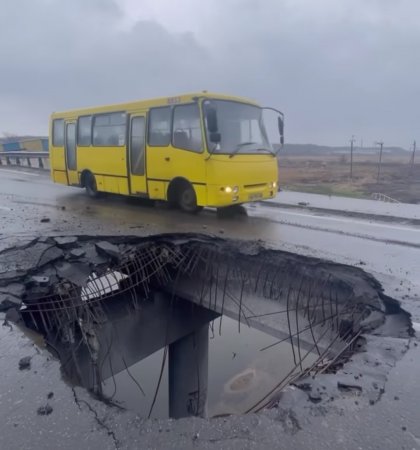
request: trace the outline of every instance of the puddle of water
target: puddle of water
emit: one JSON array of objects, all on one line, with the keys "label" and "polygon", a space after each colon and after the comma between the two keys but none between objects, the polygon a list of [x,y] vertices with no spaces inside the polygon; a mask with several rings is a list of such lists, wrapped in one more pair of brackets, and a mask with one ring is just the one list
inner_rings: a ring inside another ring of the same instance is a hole
[{"label": "puddle of water", "polygon": [[[255,329],[242,325],[239,334],[237,321],[224,316],[213,321],[210,327],[208,393],[208,416],[223,414],[242,414],[261,399],[285,377],[294,366],[293,356],[291,345],[286,342],[264,351],[259,350],[276,341],[276,338]],[[156,391],[164,353],[163,348],[129,368],[130,374],[125,370],[106,380],[103,384],[104,393],[127,408],[147,417]],[[151,417],[168,417],[169,412],[168,401],[168,362],[167,360]],[[304,361],[304,367],[311,365],[317,356],[310,354]],[[141,386],[144,394],[140,390],[133,379],[134,377]],[[220,336],[219,331],[220,321],[222,321]]]},{"label": "puddle of water", "polygon": [[[214,338],[210,340],[209,363],[208,409],[210,415],[227,414],[225,413],[239,414],[243,413],[253,406],[273,389],[282,379],[286,377],[295,365],[291,346],[287,341],[263,351],[261,349],[279,340],[261,331],[241,324],[240,333],[236,321],[224,316],[214,320]],[[304,362],[304,367],[310,366],[316,359],[316,355],[310,353]],[[219,336],[219,329],[220,321],[222,321],[221,332]]]},{"label": "puddle of water", "polygon": [[[103,382],[103,391],[106,396],[113,397],[113,401],[117,402],[127,409],[135,411],[142,417],[148,417],[153,400],[156,391],[164,354],[164,350],[162,349],[133,365],[129,369],[130,374],[125,370],[108,379]],[[168,360],[166,362],[160,386],[152,412],[151,417],[158,418],[167,418],[169,414],[168,366]],[[133,379],[134,378],[144,391],[144,395]]]}]

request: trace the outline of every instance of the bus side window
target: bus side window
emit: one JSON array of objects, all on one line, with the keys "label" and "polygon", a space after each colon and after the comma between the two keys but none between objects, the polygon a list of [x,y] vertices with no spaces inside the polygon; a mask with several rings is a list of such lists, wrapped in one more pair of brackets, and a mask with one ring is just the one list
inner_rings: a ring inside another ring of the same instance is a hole
[{"label": "bus side window", "polygon": [[64,120],[62,119],[55,119],[54,121],[53,119],[52,136],[52,140],[53,146],[58,147],[63,147],[64,145]]},{"label": "bus side window", "polygon": [[171,139],[171,116],[172,116],[170,107],[164,107],[160,108],[151,108],[149,115],[148,140],[149,146],[156,146],[158,147],[169,146]]},{"label": "bus side window", "polygon": [[125,146],[126,125],[127,119],[126,113],[121,113],[111,113],[99,114],[94,117],[93,128],[93,146]]},{"label": "bus side window", "polygon": [[90,146],[92,138],[92,116],[82,116],[78,118],[77,133],[77,142],[78,146]]},{"label": "bus side window", "polygon": [[197,104],[190,104],[188,105],[184,105],[176,106],[174,111],[173,140],[173,146],[179,148],[196,152],[202,152],[202,133],[199,108]]}]

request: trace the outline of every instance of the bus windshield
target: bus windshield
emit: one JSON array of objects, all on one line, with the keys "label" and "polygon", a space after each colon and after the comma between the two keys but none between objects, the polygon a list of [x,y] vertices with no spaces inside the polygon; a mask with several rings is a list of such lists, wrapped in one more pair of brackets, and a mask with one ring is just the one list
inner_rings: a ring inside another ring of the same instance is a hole
[{"label": "bus windshield", "polygon": [[211,106],[217,110],[217,117],[218,131],[220,134],[220,142],[215,143],[210,141],[210,135],[206,122],[206,130],[209,153],[228,154],[232,156],[238,153],[273,153],[273,150],[269,142],[263,120],[262,109],[257,106],[233,101],[217,100],[210,100]]}]

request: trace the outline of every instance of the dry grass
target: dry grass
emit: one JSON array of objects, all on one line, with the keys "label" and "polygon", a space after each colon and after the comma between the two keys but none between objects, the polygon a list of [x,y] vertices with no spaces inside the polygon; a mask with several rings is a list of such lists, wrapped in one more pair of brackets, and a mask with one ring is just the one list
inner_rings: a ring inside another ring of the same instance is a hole
[{"label": "dry grass", "polygon": [[415,203],[420,203],[420,163],[415,164],[414,170],[411,170],[408,159],[400,156],[384,155],[379,182],[377,182],[378,166],[378,155],[355,155],[353,166],[353,178],[350,180],[350,166],[349,159],[343,155],[322,155],[292,156],[279,157],[280,186],[287,189],[333,195],[339,195],[369,198],[373,192],[383,193],[402,202]]}]

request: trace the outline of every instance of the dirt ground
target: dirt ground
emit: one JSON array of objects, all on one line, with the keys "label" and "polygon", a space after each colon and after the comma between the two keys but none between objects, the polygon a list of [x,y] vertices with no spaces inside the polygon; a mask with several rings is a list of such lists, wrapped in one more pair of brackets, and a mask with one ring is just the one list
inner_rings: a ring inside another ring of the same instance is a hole
[{"label": "dirt ground", "polygon": [[353,177],[350,179],[350,161],[346,155],[300,155],[294,156],[286,155],[279,158],[279,185],[283,189],[332,195],[339,195],[362,198],[371,198],[374,193],[384,194],[400,202],[411,203],[420,203],[420,161],[411,168],[408,159],[400,156],[384,155],[382,161],[379,182],[377,178],[378,174],[378,155],[355,155],[353,161]]}]

